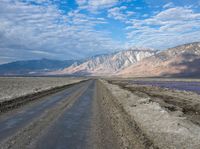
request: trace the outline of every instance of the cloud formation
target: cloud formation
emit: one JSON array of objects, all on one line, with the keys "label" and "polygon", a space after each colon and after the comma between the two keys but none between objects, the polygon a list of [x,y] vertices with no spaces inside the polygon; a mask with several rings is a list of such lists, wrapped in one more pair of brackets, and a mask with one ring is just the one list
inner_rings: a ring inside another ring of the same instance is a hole
[{"label": "cloud formation", "polygon": [[94,10],[92,11],[104,8],[108,8],[117,4],[118,2],[118,0],[76,0],[77,4],[81,6],[85,6],[83,7],[90,10]]},{"label": "cloud formation", "polygon": [[121,6],[119,7],[115,7],[108,10],[108,17],[111,18],[116,19],[114,20],[126,21],[130,16],[134,15],[135,12],[131,11],[127,11],[127,7],[125,6]]},{"label": "cloud formation", "polygon": [[146,0],[142,1],[138,0],[0,0],[0,63],[18,60],[29,59],[49,58],[54,59],[74,59],[83,58],[97,54],[111,52],[117,49],[122,49],[127,46],[138,46],[162,49],[194,41],[200,41],[200,6],[199,1],[193,0],[175,0],[172,2],[160,0]]},{"label": "cloud formation", "polygon": [[[75,10],[71,11],[64,15],[57,7],[50,2],[46,0],[36,0],[37,4],[30,4],[30,2],[22,2],[19,0],[14,2],[14,4],[12,0],[1,0],[0,3],[0,52],[3,53],[0,58],[5,57],[15,57],[17,61],[17,59],[21,59],[25,58],[31,59],[38,58],[47,57],[55,59],[71,59],[80,58],[103,52],[107,52],[111,49],[116,48],[117,43],[110,38],[107,32],[101,32],[94,29],[96,25],[102,24],[106,23],[105,19],[97,17],[92,17],[85,14],[82,14]],[[10,54],[15,50],[15,55]],[[49,4],[47,5],[43,5],[44,2]],[[42,5],[38,4],[42,3]]]},{"label": "cloud formation", "polygon": [[130,43],[132,44],[150,46],[156,48],[166,48],[180,44],[196,41],[200,41],[200,13],[198,13],[194,12],[191,8],[181,7],[174,7],[172,8],[168,8],[149,18],[141,20],[139,19],[133,19],[127,22],[127,24],[131,24],[125,28],[129,31],[127,31],[127,38],[130,39]]}]

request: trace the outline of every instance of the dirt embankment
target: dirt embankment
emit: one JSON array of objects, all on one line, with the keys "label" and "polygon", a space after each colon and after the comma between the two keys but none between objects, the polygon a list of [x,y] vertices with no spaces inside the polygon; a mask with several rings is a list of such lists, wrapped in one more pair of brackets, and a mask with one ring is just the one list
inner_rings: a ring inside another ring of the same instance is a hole
[{"label": "dirt embankment", "polygon": [[121,87],[132,92],[134,94],[142,98],[149,98],[150,101],[158,103],[162,108],[169,112],[169,114],[184,117],[191,122],[200,126],[200,95],[196,93],[187,91],[175,90],[147,85],[138,85],[136,84],[128,85],[119,81],[111,81],[112,83],[117,84]]},{"label": "dirt embankment", "polygon": [[103,148],[107,149],[112,148],[118,149],[131,148],[141,149],[150,148],[156,148],[151,141],[146,136],[131,116],[125,109],[123,104],[118,101],[114,95],[112,91],[112,87],[111,89],[106,82],[102,81],[97,81],[97,86],[96,99],[95,99],[97,104],[98,105],[94,106],[94,110],[101,111],[94,116],[98,117],[97,122],[96,121],[98,128],[96,128],[96,132],[99,142],[98,142],[94,144],[98,144],[101,146],[95,146],[95,148]]},{"label": "dirt embankment", "polygon": [[[190,114],[188,117],[189,113],[198,111],[190,110],[193,104],[197,106],[198,100],[194,100],[191,98],[182,103],[180,99],[185,95],[178,94],[174,94],[170,97],[168,96],[157,96],[150,94],[146,94],[150,92],[149,91],[145,93],[137,89],[133,92],[127,90],[122,88],[117,85],[110,84],[105,81],[100,80],[97,84],[97,93],[98,101],[105,119],[107,119],[110,126],[110,131],[112,131],[116,138],[118,143],[118,148],[152,148],[173,149],[175,148],[180,149],[185,148],[200,149],[200,128],[197,121],[193,122]],[[177,98],[176,102],[172,103],[171,97]],[[190,112],[185,114],[185,110]],[[187,107],[184,107],[185,102]],[[176,109],[173,111],[174,107]]]}]

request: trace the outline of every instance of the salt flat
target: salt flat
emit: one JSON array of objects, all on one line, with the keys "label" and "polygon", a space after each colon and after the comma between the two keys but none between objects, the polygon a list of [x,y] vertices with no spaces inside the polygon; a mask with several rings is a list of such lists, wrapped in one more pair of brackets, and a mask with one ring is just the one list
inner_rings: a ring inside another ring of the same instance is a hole
[{"label": "salt flat", "polygon": [[0,101],[11,100],[11,99],[26,95],[35,93],[53,88],[57,87],[74,83],[78,82],[82,80],[81,78],[60,77],[59,77],[0,77]]}]

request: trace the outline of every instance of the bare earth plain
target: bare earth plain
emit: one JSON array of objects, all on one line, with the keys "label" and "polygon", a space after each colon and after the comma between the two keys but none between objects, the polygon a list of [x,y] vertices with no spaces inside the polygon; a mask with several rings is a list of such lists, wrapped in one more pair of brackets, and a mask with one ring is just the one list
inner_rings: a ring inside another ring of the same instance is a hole
[{"label": "bare earth plain", "polygon": [[[2,101],[12,101],[5,104],[1,104],[0,108],[2,109],[6,106],[15,105],[19,104],[15,97],[24,102],[19,97],[27,92],[32,94],[29,101],[29,96],[25,96],[25,100],[28,101],[20,106],[12,106],[13,108],[0,112],[0,148],[5,149],[11,148],[22,149],[30,148],[53,149],[112,149],[158,149],[200,149],[200,96],[198,93],[199,80],[179,79],[105,79],[61,78],[0,78],[1,97]],[[55,88],[55,86],[63,86],[47,94],[41,94],[46,88]],[[39,89],[41,96],[31,93],[34,91]],[[173,84],[182,88],[171,88]],[[190,85],[191,90],[188,90],[188,85]],[[9,92],[5,90],[9,88]]]},{"label": "bare earth plain", "polygon": [[52,89],[53,88],[70,84],[77,82],[79,82],[83,79],[79,78],[64,78],[60,77],[60,78],[36,77],[0,77],[0,101],[11,100],[18,97],[22,96],[39,92],[46,90]]}]

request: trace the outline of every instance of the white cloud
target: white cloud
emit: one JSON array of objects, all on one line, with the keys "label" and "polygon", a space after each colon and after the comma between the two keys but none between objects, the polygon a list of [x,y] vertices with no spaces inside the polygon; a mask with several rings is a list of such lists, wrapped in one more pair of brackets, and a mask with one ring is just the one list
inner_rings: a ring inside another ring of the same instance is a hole
[{"label": "white cloud", "polygon": [[76,0],[77,4],[80,5],[80,9],[87,9],[92,12],[97,12],[97,11],[105,8],[109,8],[115,5],[120,1],[118,0],[81,0],[83,1],[79,0]]},{"label": "white cloud", "polygon": [[194,13],[192,9],[190,9],[182,7],[174,7],[176,8],[171,8],[159,13],[156,17],[155,19],[163,21],[165,20],[169,21],[168,20],[172,21],[170,20],[192,20],[200,17],[200,14],[198,13]]},{"label": "white cloud", "polygon": [[126,21],[128,18],[129,17],[134,15],[135,13],[136,12],[128,11],[127,12],[127,7],[126,6],[122,6],[120,7],[115,7],[108,10],[108,17],[111,18],[116,19],[114,20]]},{"label": "white cloud", "polygon": [[89,0],[88,3],[90,6],[97,7],[98,8],[99,7],[112,6],[118,2],[118,0]]},{"label": "white cloud", "polygon": [[37,58],[48,57],[58,59],[65,59],[80,58],[98,53],[103,53],[110,50],[114,49],[120,44],[110,38],[109,32],[105,32],[96,30],[95,27],[100,24],[104,24],[106,23],[105,19],[96,17],[92,17],[84,14],[82,14],[77,11],[72,11],[65,15],[54,5],[49,3],[49,5],[34,5],[22,2],[19,0],[14,2],[14,4],[12,0],[0,0],[0,52],[5,54],[3,56],[10,57],[16,57],[16,59],[32,59]]},{"label": "white cloud", "polygon": [[171,2],[170,2],[166,4],[162,7],[166,9],[167,8],[175,7],[173,6],[175,5]]},{"label": "white cloud", "polygon": [[129,30],[127,32],[127,37],[130,41],[130,43],[135,44],[141,46],[149,46],[155,48],[166,48],[170,46],[174,46],[178,44],[182,44],[186,42],[198,41],[200,40],[200,36],[198,36],[200,33],[200,13],[196,13],[191,9],[183,7],[177,7],[173,8],[170,8],[163,11],[162,11],[156,15],[149,18],[143,20],[133,19],[134,20],[127,22],[131,24],[125,29]]},{"label": "white cloud", "polygon": [[142,17],[148,17],[150,15],[146,14],[143,14]]},{"label": "white cloud", "polygon": [[[123,43],[114,40],[111,33],[102,29],[104,25],[107,30],[109,25],[115,25],[117,24],[109,24],[110,22],[107,17],[120,21],[126,25],[126,32],[128,43],[132,45],[159,48],[163,48],[187,42],[200,40],[200,13],[195,12],[191,7],[174,7],[169,3],[164,6],[164,10],[160,12],[144,14],[139,18],[139,13],[132,12],[130,8],[133,7],[125,4],[128,0],[76,0],[79,8],[63,13],[56,5],[56,0],[6,0],[0,0],[0,50],[1,54],[0,58],[0,62],[9,60],[9,59],[30,59],[48,57],[58,59],[63,59],[80,58],[100,53],[104,53],[122,47]],[[124,33],[122,28],[116,28],[119,26],[115,26],[117,33],[113,33],[113,35],[118,34],[123,36]],[[99,14],[90,13],[95,11],[100,12]],[[104,15],[107,11],[107,16]]]},{"label": "white cloud", "polygon": [[87,0],[76,0],[77,4],[81,6],[82,5],[87,4]]},{"label": "white cloud", "polygon": [[108,10],[108,17],[113,18],[117,20],[125,20],[126,18],[126,16],[123,11],[127,9],[127,7],[126,6],[122,6],[120,7],[115,7]]}]

